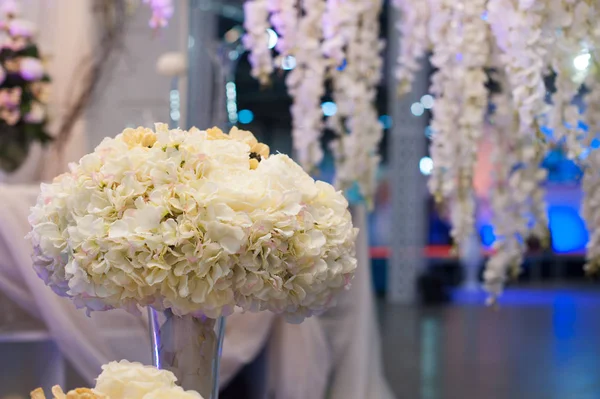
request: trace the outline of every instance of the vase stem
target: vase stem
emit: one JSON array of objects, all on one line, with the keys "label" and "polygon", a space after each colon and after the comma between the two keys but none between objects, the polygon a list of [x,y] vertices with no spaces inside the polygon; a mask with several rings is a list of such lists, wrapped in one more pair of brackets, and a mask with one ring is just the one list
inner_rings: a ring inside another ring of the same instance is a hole
[{"label": "vase stem", "polygon": [[178,380],[178,384],[184,389],[197,391],[205,399],[218,399],[219,389],[218,377],[222,343],[224,334],[224,317],[217,320],[203,317],[194,317],[190,315],[178,316],[169,311],[159,312],[149,308],[150,333],[153,363],[157,368],[168,370],[174,373]]}]

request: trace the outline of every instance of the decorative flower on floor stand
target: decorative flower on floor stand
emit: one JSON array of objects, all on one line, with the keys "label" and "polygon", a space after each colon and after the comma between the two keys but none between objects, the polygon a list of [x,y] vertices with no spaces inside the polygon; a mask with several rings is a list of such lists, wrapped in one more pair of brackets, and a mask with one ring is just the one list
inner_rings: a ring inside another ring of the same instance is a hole
[{"label": "decorative flower on floor stand", "polygon": [[[236,306],[248,311],[270,310],[296,322],[320,313],[333,305],[336,294],[348,287],[355,271],[354,242],[356,235],[345,198],[329,184],[313,180],[295,163],[284,154],[270,155],[267,147],[259,144],[251,133],[233,129],[228,135],[215,128],[203,131],[194,128],[189,131],[171,130],[164,124],[156,124],[156,131],[144,128],[128,129],[114,139],[105,139],[95,150],[50,184],[45,184],[30,217],[35,271],[57,294],[71,298],[78,307],[86,308],[88,312],[118,308],[139,313],[138,306],[149,306],[164,313],[171,326],[189,318],[200,320],[215,319],[231,314]],[[165,364],[185,383],[186,372],[203,372],[190,370],[180,364],[182,356],[171,356],[172,364]],[[179,329],[190,345],[199,345],[195,327]],[[161,331],[166,352],[173,348],[181,355],[181,341],[165,339],[166,331]],[[212,387],[202,387],[201,393],[211,392]]]}]

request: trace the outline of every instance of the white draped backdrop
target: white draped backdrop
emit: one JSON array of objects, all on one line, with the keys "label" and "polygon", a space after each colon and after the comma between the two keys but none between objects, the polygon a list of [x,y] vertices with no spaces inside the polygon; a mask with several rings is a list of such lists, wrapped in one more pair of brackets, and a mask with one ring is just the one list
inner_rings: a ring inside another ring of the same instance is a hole
[{"label": "white draped backdrop", "polygon": [[[358,207],[354,215],[357,226],[362,228],[358,246],[359,268],[353,288],[342,296],[337,307],[321,317],[310,319],[300,325],[291,325],[270,314],[236,314],[228,318],[222,364],[222,384],[226,384],[242,367],[252,361],[267,344],[269,353],[267,382],[275,398],[288,399],[322,398],[345,399],[389,399],[392,395],[383,376],[378,329],[375,314],[373,295],[371,291],[368,246],[366,235],[366,211]],[[28,231],[27,215],[39,191],[37,185],[0,185],[0,291],[32,315],[42,320],[65,356],[90,384],[99,373],[101,364],[124,358],[150,363],[150,344],[145,320],[120,311],[95,313],[89,318],[65,299],[57,297],[34,273],[30,260],[31,246],[24,238]],[[84,52],[91,51],[93,26],[90,10],[91,0],[23,0],[25,15],[40,26],[40,39],[43,52],[52,55],[50,69],[53,80],[52,112],[55,116],[52,127],[54,131],[77,83],[71,80]],[[85,121],[79,121],[62,160],[54,149],[48,149],[34,166],[38,172],[37,178],[48,179],[65,169],[67,161],[78,159],[86,150]]]}]

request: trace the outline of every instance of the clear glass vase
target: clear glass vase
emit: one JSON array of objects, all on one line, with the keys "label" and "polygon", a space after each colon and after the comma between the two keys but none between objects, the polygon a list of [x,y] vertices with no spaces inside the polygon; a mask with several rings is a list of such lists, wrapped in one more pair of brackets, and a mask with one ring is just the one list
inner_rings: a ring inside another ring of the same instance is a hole
[{"label": "clear glass vase", "polygon": [[174,373],[178,380],[178,384],[186,390],[194,390],[200,393],[204,399],[218,399],[219,387],[219,366],[224,333],[225,319],[198,318],[190,315],[182,316],[176,316],[171,311],[159,312],[149,307],[149,314],[153,364],[158,368],[168,370]]}]

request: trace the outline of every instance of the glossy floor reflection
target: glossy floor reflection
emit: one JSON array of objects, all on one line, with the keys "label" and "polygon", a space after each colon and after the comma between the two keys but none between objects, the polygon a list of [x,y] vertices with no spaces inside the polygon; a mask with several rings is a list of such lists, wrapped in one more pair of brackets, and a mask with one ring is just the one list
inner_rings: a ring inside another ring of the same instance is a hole
[{"label": "glossy floor reflection", "polygon": [[501,308],[497,310],[483,306],[480,295],[456,294],[454,304],[423,308],[380,304],[384,358],[387,376],[399,399],[600,399],[600,290],[596,284],[587,286],[522,288],[509,290],[503,298]]}]

